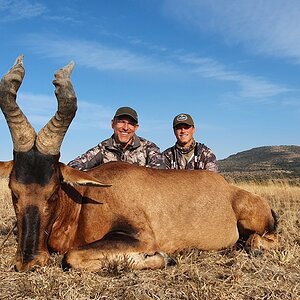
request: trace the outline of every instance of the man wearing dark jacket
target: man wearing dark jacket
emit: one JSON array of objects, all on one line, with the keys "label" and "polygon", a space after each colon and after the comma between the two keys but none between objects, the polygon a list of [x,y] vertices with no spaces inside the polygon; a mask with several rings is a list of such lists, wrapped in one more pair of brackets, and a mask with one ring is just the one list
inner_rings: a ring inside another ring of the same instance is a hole
[{"label": "man wearing dark jacket", "polygon": [[80,170],[86,170],[111,161],[125,161],[134,164],[155,168],[163,168],[160,150],[154,143],[136,135],[136,132],[139,126],[138,123],[138,117],[136,111],[129,107],[120,107],[116,112],[111,122],[111,125],[114,132],[111,137],[101,142],[97,145],[68,163],[68,165]]},{"label": "man wearing dark jacket", "polygon": [[181,113],[174,118],[173,123],[173,129],[177,140],[175,145],[167,149],[163,152],[163,156],[165,167],[168,169],[203,169],[211,171],[217,172],[216,157],[210,148],[201,143],[196,142],[194,139],[195,128],[193,119],[190,115],[185,113]]}]

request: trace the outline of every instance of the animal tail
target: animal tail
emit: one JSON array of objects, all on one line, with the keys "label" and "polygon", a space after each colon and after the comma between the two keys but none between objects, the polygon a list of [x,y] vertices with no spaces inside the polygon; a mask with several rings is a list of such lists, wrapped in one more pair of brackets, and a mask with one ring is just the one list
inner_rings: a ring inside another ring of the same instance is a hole
[{"label": "animal tail", "polygon": [[271,211],[274,222],[272,227],[271,227],[269,232],[273,233],[277,231],[278,225],[279,224],[279,220],[278,216],[272,208]]}]

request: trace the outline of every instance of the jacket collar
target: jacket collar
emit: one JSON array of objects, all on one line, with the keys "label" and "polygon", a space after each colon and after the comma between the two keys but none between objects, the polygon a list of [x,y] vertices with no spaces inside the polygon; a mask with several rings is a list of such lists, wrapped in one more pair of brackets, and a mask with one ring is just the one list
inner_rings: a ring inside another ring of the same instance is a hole
[{"label": "jacket collar", "polygon": [[186,147],[182,147],[176,142],[175,148],[176,147],[182,154],[186,154],[194,150],[194,149],[196,145],[196,143],[194,139],[193,139],[192,143],[189,147],[185,148]]}]

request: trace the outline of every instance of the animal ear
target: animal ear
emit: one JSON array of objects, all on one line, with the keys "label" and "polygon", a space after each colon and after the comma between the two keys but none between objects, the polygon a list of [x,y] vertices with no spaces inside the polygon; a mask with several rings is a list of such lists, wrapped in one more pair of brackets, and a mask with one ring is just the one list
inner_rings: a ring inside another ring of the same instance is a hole
[{"label": "animal ear", "polygon": [[60,163],[60,169],[63,179],[64,182],[72,186],[79,185],[89,186],[98,187],[109,187],[112,185],[110,184],[106,184],[102,183],[95,178],[91,176],[85,172],[72,168],[62,163]]},{"label": "animal ear", "polygon": [[13,165],[13,161],[9,161],[7,162],[0,162],[0,178],[8,178],[12,170]]}]

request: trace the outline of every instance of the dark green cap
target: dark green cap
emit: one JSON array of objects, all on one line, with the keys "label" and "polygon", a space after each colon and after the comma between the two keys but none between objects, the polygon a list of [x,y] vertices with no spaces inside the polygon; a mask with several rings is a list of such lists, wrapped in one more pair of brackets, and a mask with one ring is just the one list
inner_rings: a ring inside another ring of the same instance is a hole
[{"label": "dark green cap", "polygon": [[117,117],[123,116],[125,115],[130,117],[135,120],[137,124],[138,122],[138,117],[137,112],[133,109],[129,107],[120,107],[116,112],[114,118]]},{"label": "dark green cap", "polygon": [[176,116],[175,117],[173,121],[173,127],[174,129],[177,125],[182,124],[186,124],[190,126],[194,126],[194,122],[192,118],[189,114],[183,113],[180,114]]}]

